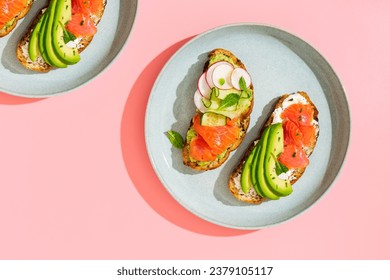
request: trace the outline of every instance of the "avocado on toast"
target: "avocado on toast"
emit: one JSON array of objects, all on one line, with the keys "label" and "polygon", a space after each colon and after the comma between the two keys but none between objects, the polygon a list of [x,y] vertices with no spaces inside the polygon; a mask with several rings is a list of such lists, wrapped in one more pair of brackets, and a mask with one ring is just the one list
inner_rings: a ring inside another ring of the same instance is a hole
[{"label": "avocado on toast", "polygon": [[292,186],[303,174],[309,162],[309,158],[315,148],[319,134],[318,111],[306,92],[298,92],[291,94],[286,94],[280,97],[274,108],[274,110],[262,129],[259,134],[259,138],[254,141],[245,154],[242,160],[231,174],[228,184],[230,191],[238,200],[249,203],[255,204],[259,204],[267,200],[277,200],[292,193]]},{"label": "avocado on toast", "polygon": [[[29,29],[19,42],[16,51],[17,60],[27,69],[39,72],[48,72],[56,68],[63,68],[76,63],[80,60],[79,54],[86,49],[91,42],[94,36],[94,32],[89,32],[88,27],[96,28],[102,17],[106,6],[107,0],[98,0],[100,5],[96,5],[96,10],[92,10],[88,8],[92,4],[92,0],[81,2],[77,5],[84,5],[89,6],[81,10],[85,13],[71,11],[72,0],[51,0],[48,6],[42,9],[38,14],[32,23]],[[76,21],[80,28],[86,28],[85,35],[74,34],[67,29],[71,20],[74,27],[74,21]]]},{"label": "avocado on toast", "polygon": [[254,93],[253,87],[250,76],[246,69],[245,65],[232,53],[225,49],[219,48],[211,51],[208,56],[208,60],[204,66],[203,72],[198,81],[198,87],[194,96],[194,101],[197,108],[195,116],[192,119],[186,134],[184,146],[182,150],[183,163],[191,168],[198,170],[209,170],[214,169],[222,165],[227,159],[230,153],[240,145],[246,133],[250,120],[250,115],[253,109]]}]

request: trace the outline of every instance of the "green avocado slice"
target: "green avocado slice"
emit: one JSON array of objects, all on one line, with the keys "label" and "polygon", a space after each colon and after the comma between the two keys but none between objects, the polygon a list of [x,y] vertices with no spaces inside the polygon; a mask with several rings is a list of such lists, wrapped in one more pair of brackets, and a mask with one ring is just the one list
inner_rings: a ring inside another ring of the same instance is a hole
[{"label": "green avocado slice", "polygon": [[260,163],[259,162],[261,150],[261,145],[262,145],[264,141],[263,140],[265,134],[264,132],[262,136],[256,145],[255,149],[253,150],[254,154],[253,156],[252,163],[251,167],[250,174],[251,181],[256,192],[258,194],[263,197],[267,197],[261,192],[261,189],[259,188],[257,176],[257,171]]},{"label": "green avocado slice", "polygon": [[64,39],[65,25],[71,18],[71,5],[70,0],[57,0],[56,10],[55,12],[52,33],[52,37],[53,49],[55,53],[59,60],[68,65],[75,64],[80,61],[80,56],[77,48],[72,48],[67,46]]},{"label": "green avocado slice", "polygon": [[259,146],[257,144],[250,153],[245,162],[243,168],[241,176],[241,187],[244,193],[248,193],[251,187],[253,187],[253,184],[251,178],[251,168],[253,163],[253,159],[257,149],[258,149]]},{"label": "green avocado slice", "polygon": [[267,148],[269,135],[271,126],[268,126],[264,131],[261,139],[259,140],[261,141],[260,145],[259,154],[255,171],[256,183],[254,186],[256,191],[258,192],[258,194],[262,196],[272,200],[276,200],[280,197],[274,193],[269,187],[266,181],[265,174],[264,166],[265,166],[264,162],[265,162]]},{"label": "green avocado slice", "polygon": [[56,53],[54,52],[53,43],[53,38],[52,33],[53,35],[54,19],[56,14],[57,4],[57,0],[52,0],[48,8],[48,18],[47,20],[45,34],[44,43],[45,49],[46,47],[47,56],[52,63],[52,65],[57,67],[60,68],[66,68],[67,64],[63,63],[58,57]]},{"label": "green avocado slice", "polygon": [[39,34],[41,31],[42,24],[44,17],[45,16],[41,16],[39,20],[35,26],[31,34],[29,44],[28,46],[29,56],[32,61],[35,61],[39,55],[40,51],[39,50],[39,43],[38,45],[39,39]]},{"label": "green avocado slice", "polygon": [[290,181],[279,178],[276,172],[276,156],[283,152],[284,146],[283,148],[284,143],[282,122],[277,124],[273,124],[271,127],[268,138],[268,144],[266,150],[264,162],[265,179],[269,187],[272,192],[279,196],[286,196],[292,193],[293,190]]},{"label": "green avocado slice", "polygon": [[38,43],[39,51],[41,55],[45,62],[52,66],[53,66],[53,64],[47,54],[46,48],[45,45],[45,36],[47,23],[48,19],[48,16],[47,9],[42,16],[42,21],[38,36],[39,36],[38,41]]}]

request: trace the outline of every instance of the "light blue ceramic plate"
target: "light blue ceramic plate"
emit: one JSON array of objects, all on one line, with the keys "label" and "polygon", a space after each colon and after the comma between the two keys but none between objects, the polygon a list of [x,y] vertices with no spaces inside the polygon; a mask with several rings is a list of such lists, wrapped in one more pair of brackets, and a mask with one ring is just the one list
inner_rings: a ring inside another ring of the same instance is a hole
[{"label": "light blue ceramic plate", "polygon": [[53,70],[48,73],[39,73],[27,70],[19,63],[15,55],[16,47],[19,41],[25,33],[38,12],[45,5],[46,1],[36,1],[28,14],[18,25],[11,34],[0,39],[0,91],[15,95],[27,97],[47,97],[67,92],[76,88],[84,84],[92,79],[102,72],[117,56],[124,46],[131,31],[135,20],[137,9],[137,0],[108,0],[105,12],[101,21],[98,26],[98,31],[90,45],[81,53],[81,61],[77,64],[64,69]]},{"label": "light blue ceramic plate", "polygon": [[[287,221],[306,210],[321,198],[334,181],[344,161],[350,136],[350,118],[347,99],[339,79],[327,61],[312,47],[300,38],[274,27],[248,23],[223,26],[199,35],[181,48],[164,67],[155,83],[151,93],[146,113],[145,135],[148,152],[153,166],[162,183],[179,203],[194,214],[213,223],[227,227],[246,229],[255,229],[267,227]],[[181,151],[172,147],[164,132],[172,129],[184,135],[195,112],[193,101],[193,94],[196,89],[196,83],[206,61],[208,52],[215,48],[227,48],[243,61],[252,77],[255,91],[255,103],[248,132],[242,144],[221,167],[211,171],[203,172],[195,171],[182,164]],[[241,159],[245,151],[253,140],[258,137],[259,130],[270,114],[277,98],[282,94],[305,90],[318,108],[321,132],[315,149],[310,159],[311,163],[302,177],[294,186],[294,192],[289,196],[276,201],[269,201],[259,205],[251,205],[237,201],[230,193],[227,185],[230,174]]]}]

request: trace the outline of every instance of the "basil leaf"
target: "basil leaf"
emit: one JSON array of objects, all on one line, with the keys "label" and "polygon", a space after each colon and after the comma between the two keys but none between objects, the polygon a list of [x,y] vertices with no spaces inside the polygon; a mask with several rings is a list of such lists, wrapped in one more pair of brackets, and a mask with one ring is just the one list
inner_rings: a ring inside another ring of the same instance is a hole
[{"label": "basil leaf", "polygon": [[289,169],[283,164],[278,161],[276,156],[272,153],[271,154],[274,159],[276,164],[275,165],[275,170],[277,175],[281,175],[280,174],[288,172]]},{"label": "basil leaf", "polygon": [[64,30],[64,41],[66,45],[68,42],[76,40],[77,37],[72,33],[65,29]]},{"label": "basil leaf", "polygon": [[239,86],[242,91],[246,91],[248,89],[246,85],[245,79],[241,76],[239,80]]},{"label": "basil leaf", "polygon": [[184,145],[184,141],[182,136],[177,132],[172,130],[168,130],[170,131],[167,131],[167,136],[170,141],[174,147],[181,149]]},{"label": "basil leaf", "polygon": [[279,175],[283,173],[285,173],[289,170],[286,166],[281,163],[277,161],[276,164],[276,174]]},{"label": "basil leaf", "polygon": [[242,96],[244,98],[250,98],[252,94],[252,90],[248,88],[247,87],[245,79],[242,77],[240,77],[239,82],[239,86],[242,91],[243,91]]},{"label": "basil leaf", "polygon": [[63,32],[63,36],[65,44],[69,43],[68,42],[76,40],[78,38],[75,35],[66,29],[64,24],[61,21],[60,24],[62,28]]},{"label": "basil leaf", "polygon": [[220,105],[218,109],[221,110],[228,108],[232,106],[234,106],[238,104],[240,97],[239,95],[234,93],[230,93],[222,100]]}]

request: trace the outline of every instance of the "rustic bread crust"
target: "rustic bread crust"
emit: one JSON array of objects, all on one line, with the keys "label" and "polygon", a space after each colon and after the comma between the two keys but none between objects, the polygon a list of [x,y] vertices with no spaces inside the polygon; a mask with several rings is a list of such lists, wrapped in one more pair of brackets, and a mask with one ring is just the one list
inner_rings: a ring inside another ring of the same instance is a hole
[{"label": "rustic bread crust", "polygon": [[[289,98],[290,94],[282,95],[275,105],[274,110],[270,116],[261,130],[258,138],[253,142],[244,155],[238,166],[234,169],[229,179],[228,185],[230,191],[238,200],[249,203],[255,204],[259,204],[265,201],[266,199],[257,194],[253,188],[246,194],[241,190],[240,177],[242,173],[243,167],[248,156],[255,146],[255,144],[260,138],[265,128],[271,125],[273,121],[276,109],[281,107],[284,100]],[[299,92],[299,94],[302,95],[313,108],[314,112],[313,119],[318,122],[318,111],[316,107],[306,92]],[[293,185],[303,174],[306,168],[302,168],[298,169],[294,169],[293,174],[293,179],[289,182]],[[306,148],[305,152],[308,157],[311,155],[316,145],[319,134],[319,127],[316,127],[316,136],[315,140],[311,146]]]},{"label": "rustic bread crust", "polygon": [[23,11],[20,12],[15,18],[11,26],[4,27],[1,29],[0,30],[0,37],[3,37],[9,34],[16,26],[19,20],[25,17],[30,10],[32,6],[34,1],[32,0],[31,0]]},{"label": "rustic bread crust", "polygon": [[[17,58],[22,65],[27,69],[39,72],[48,72],[56,68],[43,61],[43,59],[39,58],[36,61],[32,62],[29,57],[27,53],[23,51],[23,47],[29,44],[30,37],[36,24],[37,24],[40,18],[43,14],[46,8],[43,8],[38,14],[32,23],[29,29],[19,42],[16,50],[16,54]],[[77,46],[79,53],[85,50],[91,42],[94,36],[87,36],[82,38],[80,42]],[[103,15],[107,2],[107,0],[104,0],[103,8],[99,14],[92,17],[93,20],[96,25],[99,23]]]},{"label": "rustic bread crust", "polygon": [[[245,112],[243,112],[238,120],[238,124],[241,131],[240,136],[226,151],[225,155],[222,157],[213,161],[206,165],[201,164],[197,161],[191,160],[189,153],[190,143],[186,140],[182,151],[183,163],[188,166],[194,169],[199,170],[211,170],[216,168],[222,165],[228,158],[231,152],[235,150],[240,145],[244,138],[248,127],[250,122],[250,115],[252,111],[254,103],[254,98],[252,98],[251,104]],[[232,59],[235,64],[242,68],[246,70],[245,65],[234,54],[227,50],[222,48],[218,48],[211,51],[208,56],[209,58],[213,56],[218,54],[222,54]],[[210,61],[209,59],[205,64],[204,71],[208,69]],[[193,126],[192,119],[188,129],[191,130]],[[250,88],[254,95],[253,85],[251,85]]]}]

